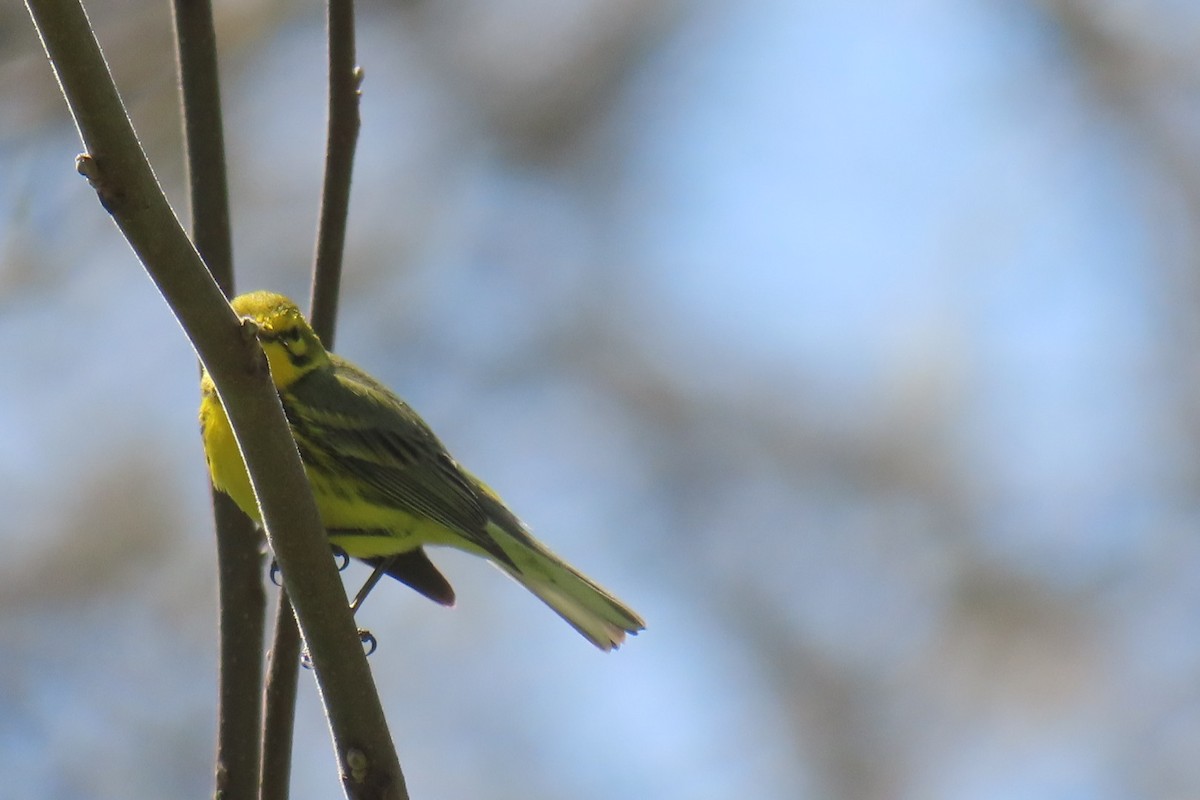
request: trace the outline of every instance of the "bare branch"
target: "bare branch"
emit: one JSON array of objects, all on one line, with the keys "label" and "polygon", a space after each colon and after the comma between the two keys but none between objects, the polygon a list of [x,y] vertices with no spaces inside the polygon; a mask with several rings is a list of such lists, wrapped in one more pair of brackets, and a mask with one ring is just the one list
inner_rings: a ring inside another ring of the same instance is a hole
[{"label": "bare branch", "polygon": [[273,641],[269,656],[265,694],[262,742],[262,781],[259,796],[260,800],[285,800],[289,797],[296,697],[301,649],[301,643],[292,606],[285,589],[280,590],[276,613]]},{"label": "bare branch", "polygon": [[349,203],[352,169],[360,125],[359,102],[363,73],[356,63],[353,0],[328,0],[329,104],[324,182],[316,248],[310,321],[328,349],[332,350]]},{"label": "bare branch", "polygon": [[[262,583],[261,537],[252,523],[225,494],[211,490],[217,543],[220,653],[219,658],[216,765],[216,794],[229,800],[254,797],[259,787],[260,767],[258,742],[262,718],[259,694],[262,681],[265,598]],[[215,34],[211,4],[208,0],[175,0],[173,5],[181,91],[194,242],[209,269],[227,297],[233,290],[232,248]]]},{"label": "bare branch", "polygon": [[268,538],[285,577],[311,655],[334,740],[345,793],[356,798],[405,798],[403,778],[378,697],[300,460],[262,353],[251,331],[237,319],[171,210],[138,143],[79,0],[30,0],[26,2],[88,152],[76,162],[162,292],[212,377],[228,413],[258,499]]},{"label": "bare branch", "polygon": [[[329,69],[328,92],[329,102],[325,170],[313,274],[310,322],[327,348],[333,348],[353,163],[360,126],[359,101],[362,74],[356,63],[353,0],[330,0],[327,6],[327,21]],[[266,718],[263,733],[263,779],[261,800],[284,800],[288,797],[291,749],[297,679],[299,640],[287,591],[280,591],[266,692]]]}]

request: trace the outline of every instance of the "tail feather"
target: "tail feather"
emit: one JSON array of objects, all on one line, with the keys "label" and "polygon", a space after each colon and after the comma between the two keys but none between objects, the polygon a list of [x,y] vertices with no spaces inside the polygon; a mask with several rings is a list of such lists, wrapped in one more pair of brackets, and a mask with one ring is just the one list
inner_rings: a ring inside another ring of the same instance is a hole
[{"label": "tail feather", "polygon": [[377,567],[387,560],[391,562],[386,571],[388,575],[404,583],[426,597],[444,606],[453,606],[455,602],[455,593],[451,585],[429,559],[423,548],[419,548],[389,557],[378,557],[363,559],[369,565]]},{"label": "tail feather", "polygon": [[488,532],[509,555],[512,565],[495,560],[497,565],[539,598],[593,644],[605,652],[615,649],[624,642],[627,634],[634,635],[645,628],[645,623],[639,616],[594,582],[563,561],[525,531],[515,519],[508,515],[517,528],[513,531],[494,520],[488,524]]}]

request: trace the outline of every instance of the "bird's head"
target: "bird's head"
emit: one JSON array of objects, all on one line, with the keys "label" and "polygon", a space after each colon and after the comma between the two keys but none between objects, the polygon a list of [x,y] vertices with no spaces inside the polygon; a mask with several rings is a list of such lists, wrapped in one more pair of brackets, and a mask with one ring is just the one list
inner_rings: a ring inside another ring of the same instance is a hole
[{"label": "bird's head", "polygon": [[284,390],[303,375],[329,364],[329,355],[295,303],[281,295],[264,291],[241,294],[230,303],[238,316],[251,320],[257,327],[257,337],[268,359],[273,380],[278,389]]}]

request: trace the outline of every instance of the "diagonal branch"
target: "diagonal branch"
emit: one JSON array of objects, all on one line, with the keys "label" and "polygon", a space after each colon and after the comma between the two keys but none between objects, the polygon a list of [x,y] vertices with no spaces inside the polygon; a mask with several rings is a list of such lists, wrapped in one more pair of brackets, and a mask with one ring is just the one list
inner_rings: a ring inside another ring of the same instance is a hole
[{"label": "diagonal branch", "polygon": [[80,172],[86,176],[171,307],[213,379],[230,418],[260,506],[268,538],[282,570],[311,656],[335,745],[345,794],[357,798],[406,798],[403,778],[373,681],[320,523],[308,483],[260,348],[230,308],[170,208],[137,141],[79,0],[27,0],[28,7],[88,152],[77,159]]}]

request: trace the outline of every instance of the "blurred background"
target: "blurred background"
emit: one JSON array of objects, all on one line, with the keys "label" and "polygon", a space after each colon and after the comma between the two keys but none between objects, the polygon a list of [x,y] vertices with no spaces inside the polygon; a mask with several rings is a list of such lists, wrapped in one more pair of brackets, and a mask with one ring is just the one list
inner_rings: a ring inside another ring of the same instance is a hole
[{"label": "blurred background", "polygon": [[[827,0],[512,0],[360,4],[360,60],[366,75],[338,349],[407,396],[461,460],[497,488],[543,539],[644,614],[649,630],[606,658],[493,568],[455,552],[433,554],[460,592],[450,612],[395,584],[376,592],[361,618],[381,642],[371,660],[414,798],[1186,798],[1200,796],[1200,314],[1200,7],[1186,2],[1094,0],[850,3]],[[0,7],[0,508],[0,771],[13,798],[201,797],[211,793],[216,664],[214,545],[197,420],[196,360],[166,307],[71,162],[80,147],[23,8]],[[239,286],[306,296],[324,148],[324,12],[313,1],[227,0],[218,5]],[[139,0],[92,0],[88,8],[151,160],[181,214],[186,213],[168,6]],[[339,794],[316,691],[302,674],[294,797]]]}]

